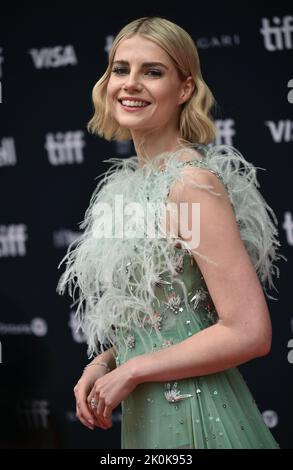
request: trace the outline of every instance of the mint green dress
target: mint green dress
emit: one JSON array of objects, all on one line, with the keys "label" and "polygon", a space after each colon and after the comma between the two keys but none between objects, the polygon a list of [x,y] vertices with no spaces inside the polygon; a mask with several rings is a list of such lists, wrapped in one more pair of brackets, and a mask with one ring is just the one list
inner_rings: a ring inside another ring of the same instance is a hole
[{"label": "mint green dress", "polygon": [[[166,204],[171,185],[182,177],[186,166],[205,168],[217,175],[227,190],[243,242],[253,262],[262,285],[274,286],[271,278],[280,272],[274,262],[284,256],[278,254],[277,223],[274,213],[264,200],[257,188],[256,167],[247,161],[233,146],[197,147],[202,156],[199,160],[190,147],[162,154],[140,166],[137,157],[108,159],[113,164],[101,177],[81,225],[83,232],[77,244],[71,244],[65,257],[66,269],[59,281],[58,292],[62,294],[67,286],[77,305],[77,317],[88,341],[88,353],[92,356],[111,346],[115,346],[117,367],[132,357],[165,348],[178,343],[217,322],[218,315],[200,270],[186,242],[176,238],[154,236],[141,216],[140,208],[146,209],[155,229],[160,233],[162,211]],[[126,449],[227,449],[280,448],[267,426],[242,376],[236,367],[218,373],[172,381],[140,383],[122,403],[121,448]],[[184,183],[205,189],[219,197],[212,187],[205,187],[185,175]]]}]

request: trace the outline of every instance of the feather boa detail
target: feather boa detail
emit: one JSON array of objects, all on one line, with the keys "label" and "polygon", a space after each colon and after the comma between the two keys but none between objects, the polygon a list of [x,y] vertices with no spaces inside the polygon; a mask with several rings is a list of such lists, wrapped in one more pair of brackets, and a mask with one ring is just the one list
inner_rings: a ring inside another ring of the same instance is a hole
[{"label": "feather boa detail", "polygon": [[[116,330],[127,328],[138,324],[143,325],[153,314],[153,301],[156,297],[155,285],[168,272],[172,281],[180,284],[187,303],[187,295],[184,283],[178,278],[175,270],[177,251],[175,246],[179,239],[167,237],[150,237],[145,228],[144,223],[136,217],[134,230],[135,236],[99,236],[101,227],[101,207],[108,216],[105,229],[116,229],[122,226],[121,215],[126,204],[139,203],[140,207],[149,211],[149,203],[154,203],[151,214],[156,222],[155,226],[160,228],[161,210],[166,203],[171,183],[182,178],[182,148],[177,151],[164,153],[145,161],[144,166],[140,166],[138,159],[135,155],[128,158],[111,158],[103,161],[112,164],[106,172],[98,176],[99,181],[91,199],[83,221],[80,225],[82,232],[80,238],[69,245],[67,252],[58,267],[66,260],[66,268],[58,283],[57,292],[62,295],[67,288],[77,307],[76,313],[81,327],[87,337],[89,357],[99,352],[98,347],[103,351],[117,342]],[[284,256],[277,253],[279,245],[276,216],[258,190],[257,167],[247,161],[238,150],[231,146],[219,145],[212,147],[194,144],[184,148],[185,155],[190,154],[195,166],[208,169],[217,174],[225,186],[233,208],[242,239],[251,258],[256,271],[264,288],[266,283],[277,291],[272,281],[275,275],[279,276],[279,269],[274,263]],[[124,229],[133,229],[133,217],[123,214]],[[205,189],[215,194],[211,187],[195,183],[193,178],[191,185]],[[203,155],[201,159],[195,158],[193,146]],[[188,244],[180,240],[184,250],[189,250]],[[117,196],[123,199],[122,206],[117,205]],[[110,211],[115,221],[111,220]],[[197,253],[209,261],[204,255]],[[274,299],[264,291],[269,298]]]}]

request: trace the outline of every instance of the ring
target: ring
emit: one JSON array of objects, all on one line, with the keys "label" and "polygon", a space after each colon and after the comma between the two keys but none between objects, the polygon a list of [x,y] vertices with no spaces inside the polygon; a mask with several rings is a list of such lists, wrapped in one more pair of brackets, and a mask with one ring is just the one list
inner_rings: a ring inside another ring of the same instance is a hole
[{"label": "ring", "polygon": [[97,404],[95,400],[92,398],[90,401],[90,405],[91,409],[93,409],[97,408]]}]

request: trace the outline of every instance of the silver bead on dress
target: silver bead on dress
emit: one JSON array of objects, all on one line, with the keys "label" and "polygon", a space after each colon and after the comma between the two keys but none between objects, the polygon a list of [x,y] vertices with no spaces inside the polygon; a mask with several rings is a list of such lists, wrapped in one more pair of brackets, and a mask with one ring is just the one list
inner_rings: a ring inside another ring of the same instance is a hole
[{"label": "silver bead on dress", "polygon": [[135,337],[132,335],[128,335],[126,339],[126,343],[128,347],[128,348],[133,349],[135,346]]},{"label": "silver bead on dress", "polygon": [[168,295],[168,299],[167,302],[164,302],[167,306],[169,309],[173,311],[173,313],[178,314],[179,310],[181,313],[183,310],[183,308],[181,306],[181,298],[180,296],[175,294],[176,293],[171,293],[173,294]]},{"label": "silver bead on dress", "polygon": [[191,304],[193,301],[193,308],[194,310],[198,307],[199,303],[206,299],[208,293],[207,292],[204,288],[200,287],[200,288],[196,290],[193,296],[190,300]]},{"label": "silver bead on dress", "polygon": [[166,389],[164,393],[166,400],[171,403],[175,403],[185,398],[192,397],[195,395],[189,394],[181,394],[179,389],[176,387],[178,386],[177,382],[173,382],[175,383],[171,386],[171,383],[164,384]]}]

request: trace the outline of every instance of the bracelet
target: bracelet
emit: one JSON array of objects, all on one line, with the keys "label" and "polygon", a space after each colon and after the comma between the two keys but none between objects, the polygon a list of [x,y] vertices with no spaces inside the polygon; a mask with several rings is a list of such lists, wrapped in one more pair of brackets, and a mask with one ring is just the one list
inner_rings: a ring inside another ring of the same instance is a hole
[{"label": "bracelet", "polygon": [[102,366],[106,368],[107,372],[110,372],[111,369],[109,368],[107,363],[103,362],[98,362],[96,363],[92,363],[87,365],[84,369],[84,370],[89,367],[92,366],[98,366],[98,365]]}]

